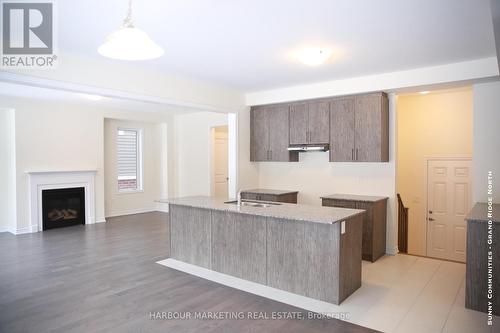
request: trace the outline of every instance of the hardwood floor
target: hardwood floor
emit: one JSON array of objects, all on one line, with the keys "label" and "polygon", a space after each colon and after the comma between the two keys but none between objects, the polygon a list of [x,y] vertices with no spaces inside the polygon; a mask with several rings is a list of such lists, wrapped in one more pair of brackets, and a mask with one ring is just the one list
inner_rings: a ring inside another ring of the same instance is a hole
[{"label": "hardwood floor", "polygon": [[158,265],[156,261],[167,258],[169,249],[168,220],[165,213],[148,213],[108,219],[107,223],[85,226],[76,226],[17,236],[0,232],[0,332],[235,332],[375,332],[366,328],[335,319],[308,320],[288,319],[273,320],[231,319],[219,320],[201,319],[181,320],[151,319],[151,314],[177,311],[192,314],[203,311],[256,313],[261,316],[283,311],[300,312],[303,317],[308,317],[308,312],[274,301],[224,286]]}]

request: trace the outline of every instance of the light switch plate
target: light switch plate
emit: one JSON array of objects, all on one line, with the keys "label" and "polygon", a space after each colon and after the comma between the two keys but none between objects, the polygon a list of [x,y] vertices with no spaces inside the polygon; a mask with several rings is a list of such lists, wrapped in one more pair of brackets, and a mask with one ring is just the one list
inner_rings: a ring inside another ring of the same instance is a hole
[{"label": "light switch plate", "polygon": [[344,234],[345,232],[345,223],[347,222],[343,221],[341,223],[341,234]]}]

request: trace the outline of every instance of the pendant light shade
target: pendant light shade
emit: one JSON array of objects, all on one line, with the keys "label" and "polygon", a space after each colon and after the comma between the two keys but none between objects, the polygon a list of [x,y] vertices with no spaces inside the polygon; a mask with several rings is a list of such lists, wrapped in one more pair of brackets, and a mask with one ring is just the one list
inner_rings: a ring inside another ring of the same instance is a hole
[{"label": "pendant light shade", "polygon": [[132,61],[153,59],[162,56],[164,52],[162,48],[157,44],[143,31],[135,27],[132,21],[131,7],[132,5],[130,0],[129,5],[128,13],[121,27],[109,35],[104,42],[98,49],[98,53],[104,56],[112,59],[127,60]]}]

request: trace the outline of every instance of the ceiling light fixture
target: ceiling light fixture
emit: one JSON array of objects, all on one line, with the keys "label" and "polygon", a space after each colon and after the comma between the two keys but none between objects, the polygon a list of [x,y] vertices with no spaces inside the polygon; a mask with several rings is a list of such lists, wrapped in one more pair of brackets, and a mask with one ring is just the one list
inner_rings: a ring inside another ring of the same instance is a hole
[{"label": "ceiling light fixture", "polygon": [[306,65],[311,66],[316,66],[320,65],[324,63],[329,59],[330,59],[333,54],[332,50],[328,49],[311,48],[303,49],[297,53],[297,57],[300,61]]},{"label": "ceiling light fixture", "polygon": [[144,32],[134,26],[132,19],[132,0],[129,0],[127,16],[125,18],[120,28],[109,35],[104,42],[98,49],[98,53],[106,57],[113,59],[134,61],[154,59],[163,55],[164,50],[158,45]]},{"label": "ceiling light fixture", "polygon": [[428,94],[431,92],[429,91],[422,91],[420,92],[419,93],[419,94],[424,95]]}]

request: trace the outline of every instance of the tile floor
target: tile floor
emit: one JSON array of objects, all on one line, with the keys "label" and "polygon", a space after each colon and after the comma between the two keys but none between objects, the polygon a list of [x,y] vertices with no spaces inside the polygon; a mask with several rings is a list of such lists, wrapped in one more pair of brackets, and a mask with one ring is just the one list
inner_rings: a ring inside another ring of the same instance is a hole
[{"label": "tile floor", "polygon": [[494,317],[494,326],[488,326],[486,322],[486,314],[466,309],[464,305],[465,293],[465,264],[407,255],[397,255],[395,256],[385,256],[374,263],[363,261],[363,278],[362,286],[339,306],[311,299],[217,273],[178,262],[167,262],[171,259],[160,262],[161,264],[223,284],[315,312],[349,313],[349,322],[384,332],[407,333],[422,333],[445,332],[462,333],[500,332],[500,317]]}]

